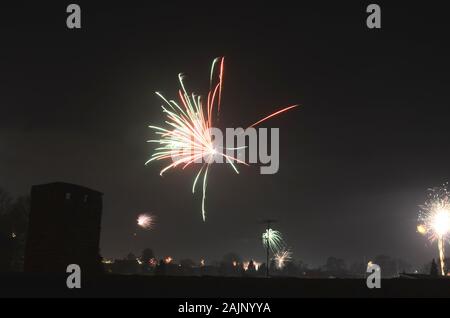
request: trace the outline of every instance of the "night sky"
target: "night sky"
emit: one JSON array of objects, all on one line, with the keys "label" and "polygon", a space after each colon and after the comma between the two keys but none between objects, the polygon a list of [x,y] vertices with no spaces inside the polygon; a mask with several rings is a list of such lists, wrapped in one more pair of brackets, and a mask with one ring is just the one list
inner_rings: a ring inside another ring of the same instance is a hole
[{"label": "night sky", "polygon": [[[100,253],[107,258],[123,257],[130,251],[138,253],[145,247],[152,247],[159,258],[169,255],[178,258],[218,260],[227,252],[236,252],[245,258],[265,259],[260,237],[265,227],[258,222],[265,218],[278,219],[275,228],[283,233],[294,257],[312,265],[323,264],[328,256],[342,257],[349,262],[367,260],[379,254],[388,254],[419,266],[437,256],[437,248],[416,232],[418,205],[425,200],[427,187],[437,186],[450,179],[449,22],[443,7],[433,3],[414,7],[407,1],[391,3],[376,1],[382,7],[382,30],[370,30],[365,26],[367,1],[318,2],[314,5],[288,2],[230,2],[164,1],[162,5],[152,1],[114,3],[110,1],[78,2],[82,10],[82,30],[66,29],[66,0],[51,4],[31,1],[9,5],[1,3],[0,34],[0,186],[17,195],[29,193],[31,185],[60,181],[83,185],[105,193]],[[225,79],[220,123],[229,127],[244,127],[279,107],[299,103],[302,107],[270,121],[265,127],[280,127],[280,171],[274,175],[259,175],[259,167],[241,167],[237,176],[228,165],[215,165],[210,172],[206,224],[201,219],[201,195],[193,196],[190,191],[195,170],[173,171],[160,178],[161,163],[145,166],[153,147],[145,142],[153,136],[148,124],[162,124],[164,119],[155,90],[174,98],[178,88],[177,74],[187,73],[186,85],[199,94],[208,90],[210,63],[217,56],[226,56]],[[136,216],[149,211],[158,217],[155,230],[136,233]]]}]

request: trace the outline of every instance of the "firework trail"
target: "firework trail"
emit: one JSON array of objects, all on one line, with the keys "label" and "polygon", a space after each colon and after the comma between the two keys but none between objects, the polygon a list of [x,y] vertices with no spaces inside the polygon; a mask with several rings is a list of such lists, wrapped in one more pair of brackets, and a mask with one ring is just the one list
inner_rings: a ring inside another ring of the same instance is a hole
[{"label": "firework trail", "polygon": [[142,228],[145,229],[150,229],[153,227],[155,218],[153,215],[147,214],[142,214],[138,216],[137,221],[137,225]]},{"label": "firework trail", "polygon": [[428,198],[424,204],[420,206],[419,219],[419,224],[417,227],[417,231],[423,235],[427,235],[430,241],[437,241],[439,253],[441,271],[441,275],[445,275],[445,244],[448,239],[450,232],[450,202],[449,193],[447,189],[447,184],[445,184],[441,187],[437,187],[429,189]]},{"label": "firework trail", "polygon": [[284,249],[282,250],[281,250],[276,253],[275,254],[273,258],[275,261],[276,266],[278,269],[282,269],[285,267],[286,263],[290,261],[292,258],[292,252],[288,250]]},{"label": "firework trail", "polygon": [[[183,73],[179,75],[180,88],[178,92],[179,101],[166,99],[161,93],[156,93],[163,101],[162,109],[167,118],[165,127],[149,126],[159,138],[147,142],[160,144],[145,164],[155,161],[172,159],[172,162],[160,171],[161,177],[167,170],[180,167],[184,169],[194,163],[202,162],[202,164],[194,179],[191,193],[195,193],[197,182],[202,179],[202,217],[205,222],[206,212],[205,206],[208,171],[215,158],[222,157],[234,170],[238,174],[236,163],[247,164],[223,152],[228,148],[216,149],[211,131],[218,116],[221,108],[224,68],[224,58],[220,57],[213,61],[210,74],[210,88],[205,102],[201,96],[190,93],[185,89]],[[298,106],[294,105],[276,111],[248,127],[253,127],[271,118]]]},{"label": "firework trail", "polygon": [[283,249],[284,243],[281,233],[282,232],[276,231],[278,230],[273,230],[269,228],[262,234],[262,238],[263,244],[266,248],[269,247],[273,254],[279,253],[278,252]]}]

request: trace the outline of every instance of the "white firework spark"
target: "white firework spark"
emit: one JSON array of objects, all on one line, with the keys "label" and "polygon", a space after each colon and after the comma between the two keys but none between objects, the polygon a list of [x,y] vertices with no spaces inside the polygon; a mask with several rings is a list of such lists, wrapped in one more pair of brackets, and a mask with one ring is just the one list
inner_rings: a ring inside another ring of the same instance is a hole
[{"label": "white firework spark", "polygon": [[290,261],[292,258],[292,252],[289,250],[285,250],[283,249],[275,254],[273,259],[275,260],[275,264],[277,268],[277,269],[283,269],[286,265],[286,263]]},{"label": "white firework spark", "polygon": [[154,225],[154,221],[155,217],[153,215],[149,214],[142,214],[138,216],[137,221],[137,225],[144,229],[151,229]]},{"label": "white firework spark", "polygon": [[441,271],[441,275],[445,275],[445,246],[450,234],[450,196],[447,188],[447,184],[445,184],[441,187],[437,187],[430,189],[427,201],[422,205],[420,206],[419,219],[419,224],[417,227],[417,231],[423,235],[427,235],[431,242],[437,241],[439,253]]},{"label": "white firework spark", "polygon": [[284,244],[281,232],[268,228],[262,235],[263,245],[267,248],[268,246],[270,250],[275,254],[283,248]]}]

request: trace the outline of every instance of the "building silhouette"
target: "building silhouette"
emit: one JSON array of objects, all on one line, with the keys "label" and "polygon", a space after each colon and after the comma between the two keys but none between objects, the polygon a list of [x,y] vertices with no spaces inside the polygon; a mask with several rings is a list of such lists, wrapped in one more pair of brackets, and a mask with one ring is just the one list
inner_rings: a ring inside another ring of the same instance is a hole
[{"label": "building silhouette", "polygon": [[31,190],[31,207],[28,233],[25,254],[25,271],[30,272],[55,273],[66,273],[66,269],[69,264],[76,264],[80,266],[83,274],[97,274],[101,272],[101,258],[99,252],[99,246],[102,208],[102,193],[84,187],[66,183],[57,182],[48,184],[33,186]]}]

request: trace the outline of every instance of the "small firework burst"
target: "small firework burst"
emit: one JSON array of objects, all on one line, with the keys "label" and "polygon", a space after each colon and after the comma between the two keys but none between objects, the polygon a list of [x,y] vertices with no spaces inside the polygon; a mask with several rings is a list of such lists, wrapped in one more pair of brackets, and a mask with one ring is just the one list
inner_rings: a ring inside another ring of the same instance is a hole
[{"label": "small firework burst", "polygon": [[159,262],[155,259],[157,258],[152,258],[148,261],[148,265],[151,267],[156,267],[158,263]]},{"label": "small firework burst", "polygon": [[275,261],[276,268],[281,270],[282,269],[286,266],[286,263],[290,261],[292,258],[292,252],[289,250],[287,250],[283,249],[275,254],[273,258]]},{"label": "small firework burst", "polygon": [[142,228],[145,229],[150,229],[154,226],[154,222],[155,218],[153,215],[149,214],[142,214],[138,216],[137,221],[137,225]]},{"label": "small firework burst", "polygon": [[171,264],[173,262],[173,258],[170,256],[168,256],[164,258],[164,263],[167,264]]}]

